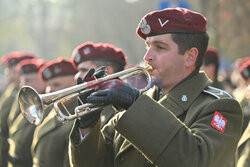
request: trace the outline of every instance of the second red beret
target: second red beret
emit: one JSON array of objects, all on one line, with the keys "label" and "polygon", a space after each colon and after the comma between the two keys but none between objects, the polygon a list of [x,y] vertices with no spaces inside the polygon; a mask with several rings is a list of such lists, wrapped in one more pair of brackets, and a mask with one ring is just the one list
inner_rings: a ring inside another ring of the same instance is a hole
[{"label": "second red beret", "polygon": [[122,49],[116,47],[110,44],[104,43],[98,43],[86,42],[80,45],[75,48],[72,54],[72,61],[75,67],[77,67],[81,62],[89,60],[106,60],[113,61],[119,63],[124,66],[127,62],[126,57]]}]

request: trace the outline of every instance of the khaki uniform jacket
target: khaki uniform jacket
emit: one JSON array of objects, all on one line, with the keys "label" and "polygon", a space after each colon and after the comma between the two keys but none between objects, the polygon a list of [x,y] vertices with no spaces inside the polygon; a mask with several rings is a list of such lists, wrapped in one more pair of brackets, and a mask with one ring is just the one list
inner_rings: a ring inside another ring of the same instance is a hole
[{"label": "khaki uniform jacket", "polygon": [[7,121],[12,104],[17,94],[17,90],[18,91],[14,84],[10,84],[4,93],[1,97],[0,102],[0,167],[5,167],[7,166],[8,152],[9,145],[7,141],[9,133],[9,127]]},{"label": "khaki uniform jacket", "polygon": [[13,123],[17,117],[21,112],[18,101],[18,96],[16,96],[16,97],[13,103],[12,102],[12,107],[11,107],[9,115],[7,121],[8,127],[10,127]]},{"label": "khaki uniform jacket", "polygon": [[[20,113],[11,126],[9,132],[9,138],[8,140],[10,144],[9,152],[9,156],[13,158],[9,158],[8,165],[8,167],[31,167],[32,165],[32,158],[30,149],[33,138],[33,134],[36,126],[32,124],[31,124],[25,119],[21,113]],[[15,159],[15,162],[13,162],[13,159]]]},{"label": "khaki uniform jacket", "polygon": [[248,125],[241,138],[238,144],[238,148],[236,154],[236,158],[237,162],[236,167],[249,167],[250,165],[250,123],[248,123]]},{"label": "khaki uniform jacket", "polygon": [[37,127],[34,133],[34,137],[31,149],[33,158],[33,167],[69,167],[68,147],[69,143],[69,134],[71,130],[73,125],[73,121],[70,121],[66,123],[59,122],[57,118],[55,116],[55,112],[50,112],[48,116],[45,119],[42,124]]},{"label": "khaki uniform jacket", "polygon": [[[127,111],[117,114],[107,125],[100,129],[100,121],[91,131],[81,143],[79,143],[79,136],[78,127],[75,126],[70,137],[70,156],[72,166],[77,167],[143,167],[147,166],[168,167],[227,167],[234,155],[240,136],[242,124],[242,112],[239,103],[233,99],[225,92],[211,87],[207,88],[209,81],[204,73],[200,73],[186,79],[179,84],[166,95],[157,101],[145,94],[139,97]],[[219,112],[227,121],[225,124],[225,130],[221,125],[222,117],[218,118],[218,115],[214,118],[216,112]],[[224,129],[224,132],[217,130],[215,127]],[[217,125],[212,124],[213,120]]]}]

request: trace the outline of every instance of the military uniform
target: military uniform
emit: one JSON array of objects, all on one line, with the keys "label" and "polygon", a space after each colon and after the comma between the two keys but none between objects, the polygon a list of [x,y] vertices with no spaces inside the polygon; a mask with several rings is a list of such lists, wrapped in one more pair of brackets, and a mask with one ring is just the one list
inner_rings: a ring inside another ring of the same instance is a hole
[{"label": "military uniform", "polygon": [[31,149],[33,158],[33,167],[69,167],[68,148],[69,138],[69,134],[71,129],[73,125],[73,121],[72,121],[65,123],[60,122],[55,116],[55,112],[52,110],[49,114],[45,119],[42,124],[37,127],[34,133],[34,138],[33,140]]},{"label": "military uniform", "polygon": [[235,97],[240,104],[242,108],[244,118],[243,125],[242,134],[244,131],[247,127],[250,120],[250,104],[248,99],[247,98],[247,94],[248,92],[247,87],[242,87],[235,89],[233,92],[234,97]]},{"label": "military uniform", "polygon": [[236,154],[236,167],[249,167],[250,165],[250,123],[248,123],[248,125],[241,138],[238,144],[238,148]]},{"label": "military uniform", "polygon": [[9,129],[7,121],[12,104],[17,94],[17,90],[18,91],[15,85],[16,84],[10,84],[2,96],[0,102],[0,165],[1,167],[5,167],[7,166],[7,162],[8,152],[9,145],[7,141],[9,133]]},{"label": "military uniform", "polygon": [[210,82],[203,72],[199,74],[191,75],[176,86],[166,95],[157,101],[145,94],[139,97],[128,110],[117,114],[101,131],[100,126],[100,120],[97,124],[81,143],[80,141],[79,130],[75,124],[70,137],[70,155],[72,166],[77,167],[101,167],[106,166],[123,167],[130,167],[134,166],[138,167],[153,166],[170,166],[181,167],[185,166],[200,167],[227,167],[234,155],[240,136],[242,124],[242,112],[239,103],[224,91],[208,86]]},{"label": "military uniform", "polygon": [[7,120],[8,126],[9,128],[13,123],[14,121],[21,112],[18,101],[18,97],[17,95],[12,105],[9,115]]},{"label": "military uniform", "polygon": [[9,153],[8,167],[31,167],[32,165],[32,160],[31,153],[30,149],[33,138],[33,134],[36,126],[32,124],[31,124],[25,119],[21,113],[20,113],[11,126],[9,132],[9,138],[8,140],[10,144]]}]

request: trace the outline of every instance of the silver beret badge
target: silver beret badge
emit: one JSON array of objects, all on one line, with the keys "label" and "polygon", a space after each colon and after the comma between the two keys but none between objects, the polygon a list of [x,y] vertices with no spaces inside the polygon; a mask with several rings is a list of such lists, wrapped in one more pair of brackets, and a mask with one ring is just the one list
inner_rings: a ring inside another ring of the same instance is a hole
[{"label": "silver beret badge", "polygon": [[144,18],[139,25],[140,28],[142,33],[146,35],[150,33],[151,31],[150,25],[148,25],[146,19]]},{"label": "silver beret badge", "polygon": [[85,48],[83,51],[85,55],[91,54],[89,53],[91,52],[89,48]]},{"label": "silver beret badge", "polygon": [[54,69],[54,73],[57,74],[58,74],[63,70],[59,67],[55,67]]},{"label": "silver beret badge", "polygon": [[78,50],[75,54],[74,62],[75,61],[77,63],[79,63],[81,59],[81,55],[80,55]]},{"label": "silver beret badge", "polygon": [[52,73],[51,72],[48,68],[43,71],[43,76],[47,79],[48,79],[52,77]]}]

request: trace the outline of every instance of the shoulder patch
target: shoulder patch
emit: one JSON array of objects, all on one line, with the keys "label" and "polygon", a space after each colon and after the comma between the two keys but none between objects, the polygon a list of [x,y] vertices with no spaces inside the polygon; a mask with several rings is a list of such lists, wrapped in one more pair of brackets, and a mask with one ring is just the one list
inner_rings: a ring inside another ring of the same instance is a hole
[{"label": "shoulder patch", "polygon": [[213,127],[223,133],[224,133],[225,128],[227,123],[227,119],[221,114],[217,111],[215,111],[211,124],[212,126]]},{"label": "shoulder patch", "polygon": [[211,95],[217,98],[218,99],[225,97],[233,98],[232,95],[231,95],[227,92],[224,90],[219,89],[211,86],[208,86],[207,88],[203,90],[203,92]]}]

